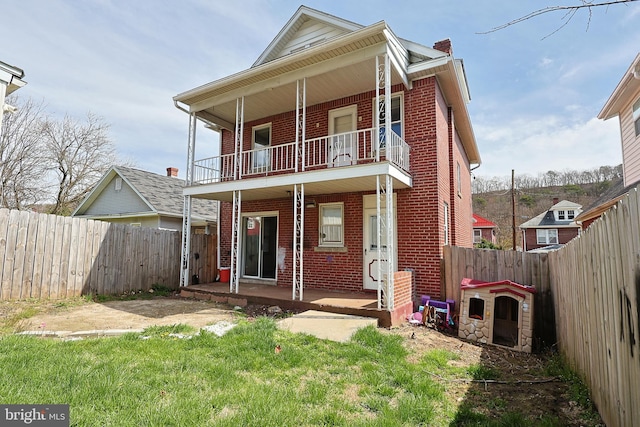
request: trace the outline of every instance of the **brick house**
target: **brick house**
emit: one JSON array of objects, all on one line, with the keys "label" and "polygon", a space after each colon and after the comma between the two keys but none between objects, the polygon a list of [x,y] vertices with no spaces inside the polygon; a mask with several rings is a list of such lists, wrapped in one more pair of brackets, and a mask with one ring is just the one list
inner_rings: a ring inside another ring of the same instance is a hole
[{"label": "brick house", "polygon": [[[472,247],[472,211],[470,166],[481,162],[466,105],[470,99],[462,60],[453,58],[450,40],[439,41],[431,48],[397,37],[384,21],[366,27],[302,5],[250,68],[174,96],[175,105],[190,116],[187,183],[184,193],[186,210],[194,197],[222,200],[220,212],[220,263],[231,267],[230,292],[236,292],[244,283],[263,283],[292,288],[293,299],[302,299],[303,288],[377,292],[379,309],[410,313],[412,296],[423,294],[440,295],[440,262],[443,244]],[[220,157],[194,160],[196,119],[220,133]],[[184,242],[182,286],[188,285],[189,269],[188,242]]]},{"label": "brick house", "polygon": [[481,243],[483,239],[493,244],[497,244],[497,239],[496,232],[498,228],[498,225],[479,215],[474,213],[473,216],[473,243],[477,244]]},{"label": "brick house", "polygon": [[558,247],[568,242],[572,239],[580,234],[581,226],[574,220],[581,212],[581,205],[565,200],[559,202],[557,197],[553,199],[554,205],[547,211],[542,213],[520,225],[519,227],[523,235],[523,250],[528,251],[548,247]]}]

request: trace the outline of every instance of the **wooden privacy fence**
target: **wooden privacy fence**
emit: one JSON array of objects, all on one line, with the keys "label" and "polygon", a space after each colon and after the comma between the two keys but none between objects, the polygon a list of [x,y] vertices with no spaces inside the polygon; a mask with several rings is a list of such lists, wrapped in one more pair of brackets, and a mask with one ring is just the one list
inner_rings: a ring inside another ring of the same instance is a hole
[{"label": "wooden privacy fence", "polygon": [[487,281],[508,280],[536,287],[535,316],[535,336],[541,339],[543,344],[556,344],[568,362],[586,380],[600,415],[607,426],[636,426],[640,419],[640,306],[640,198],[637,187],[585,231],[558,251],[542,254],[445,247],[443,259],[443,294],[460,302],[460,282],[463,276]]},{"label": "wooden privacy fence", "polygon": [[591,391],[593,399],[606,426],[626,426],[637,425],[640,421],[640,204],[637,187],[578,237],[558,251],[550,254],[552,289],[556,303],[556,318],[559,349],[576,369],[582,373]]},{"label": "wooden privacy fence", "polygon": [[[131,226],[91,220],[4,209],[0,209],[0,300],[43,298],[57,299],[88,294],[116,294],[149,289],[156,283],[176,290],[179,284],[181,249],[181,232]],[[214,281],[217,272],[215,236],[193,234],[191,238],[191,254],[199,253],[198,259],[191,257],[191,275],[198,274],[201,283]]]},{"label": "wooden privacy fence", "polygon": [[534,344],[538,349],[555,343],[556,337],[554,315],[554,303],[551,288],[551,281],[548,254],[544,253],[535,253],[466,248],[451,246],[445,246],[443,252],[442,271],[443,293],[446,298],[455,299],[459,308],[460,296],[460,283],[464,277],[491,282],[503,280],[508,280],[525,285],[535,286],[536,290],[534,309]]}]

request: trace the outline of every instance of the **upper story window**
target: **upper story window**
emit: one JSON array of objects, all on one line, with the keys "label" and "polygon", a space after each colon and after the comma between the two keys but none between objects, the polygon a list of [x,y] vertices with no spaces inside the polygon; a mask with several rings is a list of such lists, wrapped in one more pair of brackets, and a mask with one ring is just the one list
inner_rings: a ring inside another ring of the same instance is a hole
[{"label": "upper story window", "polygon": [[558,229],[537,229],[536,232],[537,240],[537,244],[558,244]]},{"label": "upper story window", "polygon": [[271,123],[260,125],[252,128],[252,168],[253,172],[267,171],[269,169],[270,161],[269,153],[268,149],[271,144]]},{"label": "upper story window", "polygon": [[480,229],[475,229],[473,230],[474,234],[473,239],[474,244],[483,242],[482,241],[482,230]]},{"label": "upper story window", "polygon": [[461,167],[459,162],[457,162],[456,177],[457,192],[460,197],[462,196],[461,185]]},{"label": "upper story window", "polygon": [[319,205],[319,246],[344,246],[344,231],[343,226],[344,222],[343,217],[344,207],[343,203],[328,203]]},{"label": "upper story window", "polygon": [[640,97],[633,105],[633,117],[636,137],[640,135]]},{"label": "upper story window", "polygon": [[572,220],[575,218],[575,211],[573,210],[568,210],[567,213],[567,219]]},{"label": "upper story window", "polygon": [[558,213],[558,220],[564,220],[566,219],[565,212],[564,210],[559,210]]},{"label": "upper story window", "polygon": [[[403,96],[402,92],[397,94],[393,94],[391,98],[391,128],[393,132],[402,137],[403,135],[403,125],[402,121],[403,115]],[[383,137],[385,129],[384,125],[386,117],[386,114],[383,107],[379,114],[380,130],[380,140],[384,142],[384,137]],[[375,118],[375,113],[378,109],[375,103],[375,98],[374,101],[374,116]],[[384,97],[380,97],[380,102],[384,103]]]}]

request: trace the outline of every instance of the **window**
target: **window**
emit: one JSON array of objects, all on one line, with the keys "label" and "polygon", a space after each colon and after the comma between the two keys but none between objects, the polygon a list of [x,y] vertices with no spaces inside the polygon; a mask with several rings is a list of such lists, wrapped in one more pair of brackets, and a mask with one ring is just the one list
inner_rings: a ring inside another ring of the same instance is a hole
[{"label": "window", "polygon": [[575,218],[575,211],[573,210],[568,210],[567,213],[567,219],[572,220]]},{"label": "window", "polygon": [[117,192],[121,191],[122,187],[122,178],[118,177],[115,180],[114,188],[116,192]]},{"label": "window", "polygon": [[565,211],[563,210],[559,210],[558,213],[558,219],[560,220],[564,220],[565,218]]},{"label": "window", "polygon": [[537,229],[536,232],[537,240],[537,244],[558,244],[558,229]]},{"label": "window", "polygon": [[475,229],[473,230],[474,234],[473,241],[475,243],[481,243],[482,239],[482,230],[480,229]]},{"label": "window", "polygon": [[633,105],[633,117],[636,137],[640,135],[640,99],[638,99]]},{"label": "window", "polygon": [[461,169],[460,164],[461,163],[457,162],[456,179],[457,191],[459,196],[463,195],[462,194],[461,189]]},{"label": "window", "polygon": [[449,205],[445,202],[443,207],[444,223],[444,245],[448,245],[449,243]]},{"label": "window", "polygon": [[471,297],[469,303],[469,310],[468,314],[470,318],[482,320],[484,316],[484,300],[479,298],[475,298]]},{"label": "window", "polygon": [[[393,132],[402,137],[403,129],[402,119],[403,117],[403,97],[401,93],[396,95],[392,95],[391,100],[391,128]],[[380,135],[381,147],[385,148],[384,134],[385,130],[384,125],[386,116],[383,105],[382,111],[381,111],[379,116],[380,130]],[[378,109],[375,103],[375,98],[374,101],[374,114]],[[384,97],[380,97],[380,102],[384,104]]]},{"label": "window", "polygon": [[252,129],[252,172],[257,172],[268,171],[270,163],[268,147],[269,148],[271,144],[271,123],[268,124],[257,126]]},{"label": "window", "polygon": [[319,207],[319,227],[319,246],[344,246],[343,217],[343,213],[344,207],[342,203],[332,203],[330,204],[321,204]]}]

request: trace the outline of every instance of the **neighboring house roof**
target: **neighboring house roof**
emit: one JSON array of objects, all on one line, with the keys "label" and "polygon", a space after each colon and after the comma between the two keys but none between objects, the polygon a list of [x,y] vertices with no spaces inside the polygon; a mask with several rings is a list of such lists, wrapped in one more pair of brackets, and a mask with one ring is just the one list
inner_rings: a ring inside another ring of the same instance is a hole
[{"label": "neighboring house roof", "polygon": [[573,210],[578,216],[582,207],[581,205],[565,200],[553,205],[548,211],[544,212],[529,220],[519,226],[521,229],[526,228],[570,228],[581,227],[576,223],[575,218],[572,220],[558,220],[555,214],[558,211],[566,211]]},{"label": "neighboring house roof", "polygon": [[[186,182],[181,179],[123,166],[113,166],[100,180],[71,216],[86,216],[97,217],[97,213],[86,214],[93,204],[117,175],[132,188],[139,198],[138,203],[132,203],[137,209],[133,211],[117,213],[118,216],[135,216],[141,213],[154,213],[161,216],[170,217],[182,217],[184,202],[183,189]],[[217,217],[216,211],[217,205],[215,201],[203,199],[192,199],[192,219],[210,222],[215,222]],[[104,217],[117,215],[110,213],[105,213]],[[146,209],[141,210],[139,201]]]},{"label": "neighboring house roof", "polygon": [[[454,59],[450,51],[446,52],[398,38],[384,21],[367,26],[363,26],[302,5],[253,65],[248,69],[176,95],[173,99],[176,106],[196,115],[213,126],[234,130],[236,110],[236,100],[241,97],[254,97],[243,108],[244,123],[263,117],[292,110],[291,98],[296,96],[296,84],[302,77],[322,79],[324,75],[330,75],[326,82],[309,86],[306,91],[308,106],[344,97],[348,93],[365,93],[371,91],[375,82],[371,79],[353,77],[366,75],[376,66],[372,53],[385,42],[390,59],[392,71],[392,84],[401,83],[410,88],[412,81],[431,76],[436,77],[456,118],[456,128],[470,163],[481,164],[480,156],[466,105],[470,98],[463,60]],[[277,88],[291,96],[275,96],[264,88]],[[178,103],[185,104],[188,108],[179,107]]]},{"label": "neighboring house roof", "polygon": [[634,183],[625,187],[622,179],[619,179],[605,192],[587,208],[574,219],[578,222],[582,222],[597,218],[613,206],[620,200],[625,197],[628,192],[640,184],[640,181]]},{"label": "neighboring house roof", "polygon": [[631,65],[625,73],[612,94],[609,98],[599,114],[597,118],[606,120],[613,117],[617,116],[625,105],[628,103],[632,96],[640,90],[640,53],[638,53]]},{"label": "neighboring house roof", "polygon": [[479,215],[474,213],[473,216],[473,228],[497,228],[496,224],[483,217]]},{"label": "neighboring house roof", "polygon": [[565,245],[563,244],[554,244],[542,247],[533,249],[526,252],[533,253],[545,253],[557,250],[563,247]]}]

